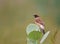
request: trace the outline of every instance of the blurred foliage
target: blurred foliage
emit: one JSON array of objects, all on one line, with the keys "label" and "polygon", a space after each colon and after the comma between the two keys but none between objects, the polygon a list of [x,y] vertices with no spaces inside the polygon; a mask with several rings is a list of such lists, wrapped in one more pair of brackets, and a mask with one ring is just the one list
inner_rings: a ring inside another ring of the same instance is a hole
[{"label": "blurred foliage", "polygon": [[56,22],[59,28],[60,24],[60,14],[58,14],[56,18]]},{"label": "blurred foliage", "polygon": [[46,15],[47,11],[48,4],[48,0],[35,0],[37,4],[36,4],[42,14]]},{"label": "blurred foliage", "polygon": [[56,8],[60,8],[60,0],[54,0],[55,2],[55,4],[54,4]]}]

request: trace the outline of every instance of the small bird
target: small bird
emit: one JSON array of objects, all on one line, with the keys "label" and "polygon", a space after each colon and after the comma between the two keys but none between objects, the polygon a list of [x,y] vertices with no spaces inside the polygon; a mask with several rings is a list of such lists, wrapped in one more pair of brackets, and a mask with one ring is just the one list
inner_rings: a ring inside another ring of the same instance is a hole
[{"label": "small bird", "polygon": [[41,16],[39,16],[35,14],[36,15],[33,15],[35,19],[34,23],[35,21],[35,25],[36,23],[38,25],[42,33],[45,34],[45,30],[44,29],[45,25],[41,18],[39,17]]}]

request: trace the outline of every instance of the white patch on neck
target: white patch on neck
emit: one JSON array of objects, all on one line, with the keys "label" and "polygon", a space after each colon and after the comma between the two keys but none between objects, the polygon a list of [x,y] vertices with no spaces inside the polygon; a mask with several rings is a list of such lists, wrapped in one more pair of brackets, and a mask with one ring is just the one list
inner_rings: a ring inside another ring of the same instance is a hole
[{"label": "white patch on neck", "polygon": [[43,29],[44,29],[44,26],[40,24],[40,28]]}]

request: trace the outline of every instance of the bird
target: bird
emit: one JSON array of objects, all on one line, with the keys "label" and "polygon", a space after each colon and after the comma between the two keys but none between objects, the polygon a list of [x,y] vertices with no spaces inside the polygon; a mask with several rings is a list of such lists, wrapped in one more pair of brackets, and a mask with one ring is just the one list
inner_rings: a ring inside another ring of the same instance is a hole
[{"label": "bird", "polygon": [[33,15],[35,20],[34,21],[35,24],[38,25],[43,35],[45,34],[45,25],[43,21],[42,20],[39,15],[35,14]]}]

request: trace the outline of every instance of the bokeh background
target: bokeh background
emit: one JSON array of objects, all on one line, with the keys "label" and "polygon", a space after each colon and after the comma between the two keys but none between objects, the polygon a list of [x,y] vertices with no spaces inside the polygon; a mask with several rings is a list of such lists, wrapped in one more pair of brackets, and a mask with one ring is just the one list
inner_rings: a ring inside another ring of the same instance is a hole
[{"label": "bokeh background", "polygon": [[45,23],[45,31],[51,30],[50,31],[52,32],[50,34],[43,44],[60,44],[60,0],[0,0],[0,44],[26,44],[27,40],[26,42],[26,34],[25,29],[26,31],[26,26],[30,23],[32,23],[34,19],[33,16],[33,14],[37,14],[42,18]]}]

